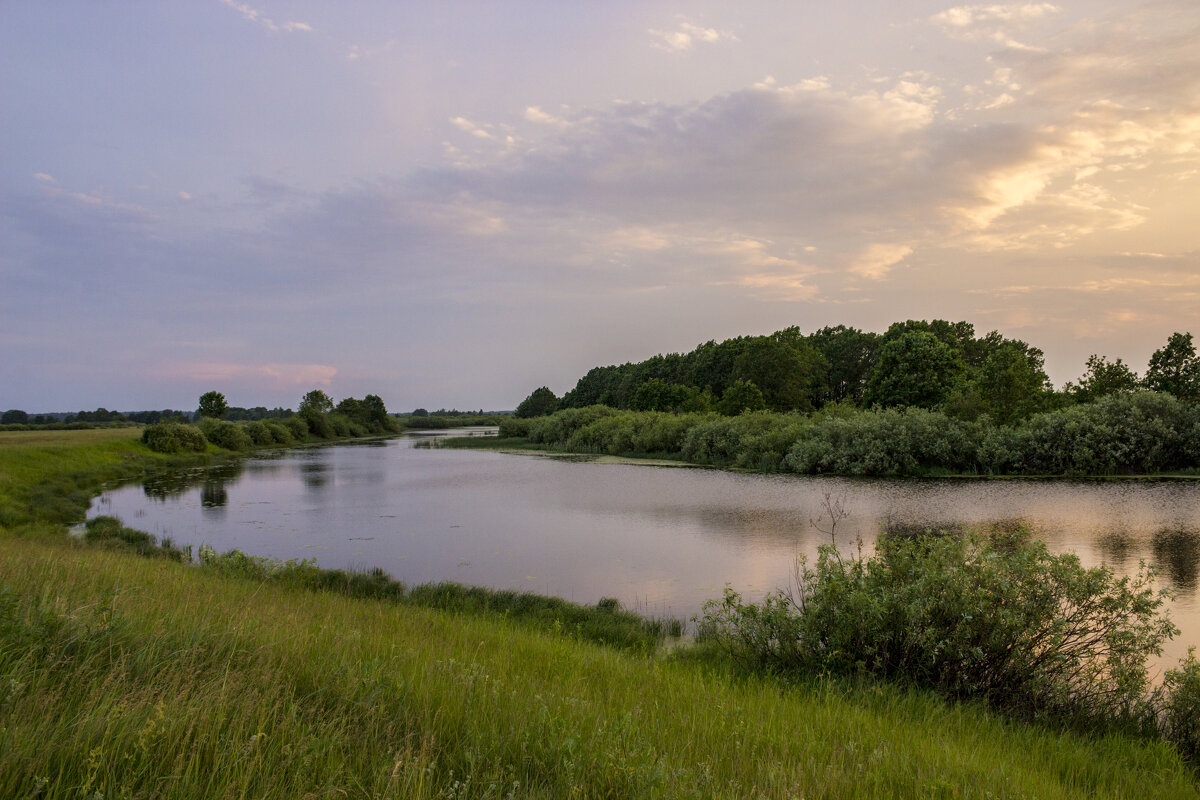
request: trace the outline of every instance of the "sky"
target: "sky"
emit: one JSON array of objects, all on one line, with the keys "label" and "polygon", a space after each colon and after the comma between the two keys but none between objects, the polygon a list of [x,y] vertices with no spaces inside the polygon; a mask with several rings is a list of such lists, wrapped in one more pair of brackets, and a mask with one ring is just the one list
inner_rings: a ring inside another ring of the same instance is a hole
[{"label": "sky", "polygon": [[966,5],[921,0],[680,2],[284,2],[280,0],[61,0],[0,7],[0,410],[193,409],[201,392],[220,390],[232,406],[294,406],[313,387],[335,398],[380,394],[389,408],[510,409],[539,385],[563,394],[591,367],[686,351],[707,340],[841,324],[877,331],[904,319],[962,319],[1040,347],[1055,385],[1079,378],[1090,353],[1123,360],[1139,373],[1172,332],[1200,329],[1200,3],[1126,0]]}]

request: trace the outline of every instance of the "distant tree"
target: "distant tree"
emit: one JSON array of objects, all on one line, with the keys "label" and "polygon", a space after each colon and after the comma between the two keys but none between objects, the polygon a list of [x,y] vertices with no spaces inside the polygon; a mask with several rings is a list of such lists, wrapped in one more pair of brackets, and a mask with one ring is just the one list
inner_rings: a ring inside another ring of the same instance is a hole
[{"label": "distant tree", "polygon": [[762,391],[751,381],[737,380],[730,384],[726,389],[717,405],[717,411],[726,416],[736,416],[748,411],[756,411],[764,409],[766,405]]},{"label": "distant tree", "polygon": [[777,411],[808,411],[815,408],[824,392],[828,366],[824,358],[815,347],[803,341],[795,345],[768,337],[754,337],[745,347],[733,364],[734,378],[754,383],[761,391],[767,408]]},{"label": "distant tree", "polygon": [[224,395],[216,391],[210,391],[201,395],[199,399],[199,414],[203,417],[217,419],[221,419],[228,407]]},{"label": "distant tree", "polygon": [[349,396],[338,403],[335,409],[338,413],[342,414],[355,421],[366,421],[364,415],[361,401]]},{"label": "distant tree", "polygon": [[29,422],[29,416],[26,411],[15,409],[11,409],[0,415],[0,424],[25,424]]},{"label": "distant tree", "polygon": [[544,386],[536,389],[520,403],[514,413],[515,418],[530,418],[544,416],[554,413],[558,408],[559,400],[552,390]]},{"label": "distant tree", "polygon": [[329,396],[321,390],[315,389],[305,394],[300,404],[299,412],[313,412],[321,414],[326,414],[332,411],[334,407],[333,402]]},{"label": "distant tree", "polygon": [[416,408],[411,414],[412,417],[428,417],[429,413],[427,409],[423,408]]},{"label": "distant tree", "polygon": [[866,389],[867,378],[877,358],[882,342],[882,336],[873,332],[866,332],[842,325],[834,327],[825,327],[808,336],[808,341],[823,355],[828,363],[826,402],[836,402],[847,400],[861,402]]},{"label": "distant tree", "polygon": [[1146,388],[1156,391],[1168,392],[1181,399],[1196,400],[1200,395],[1200,361],[1197,357],[1192,334],[1175,332],[1170,336],[1166,345],[1151,356],[1144,382]]},{"label": "distant tree", "polygon": [[979,369],[975,381],[986,412],[999,424],[1008,424],[1025,419],[1035,413],[1044,409],[1047,397],[1053,388],[1044,370],[1044,356],[1041,350],[1016,340],[1008,340],[993,349]]},{"label": "distant tree", "polygon": [[960,353],[931,332],[920,330],[910,330],[886,342],[881,349],[878,360],[869,377],[864,399],[866,405],[891,406],[912,406],[932,408],[944,402],[959,385],[964,368]]},{"label": "distant tree", "polygon": [[370,424],[381,428],[389,425],[390,419],[386,406],[382,398],[377,395],[371,394],[366,394],[362,400],[361,405],[365,419]]},{"label": "distant tree", "polygon": [[1094,354],[1087,359],[1085,372],[1079,379],[1077,385],[1073,386],[1071,392],[1077,402],[1086,403],[1111,394],[1129,393],[1138,390],[1140,382],[1137,375],[1119,358],[1110,363],[1105,357]]}]

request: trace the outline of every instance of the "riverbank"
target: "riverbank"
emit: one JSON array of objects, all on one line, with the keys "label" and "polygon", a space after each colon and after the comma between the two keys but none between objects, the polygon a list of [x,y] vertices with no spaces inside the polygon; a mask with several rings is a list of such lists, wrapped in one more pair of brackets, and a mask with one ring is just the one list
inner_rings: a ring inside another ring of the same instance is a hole
[{"label": "riverbank", "polygon": [[[624,652],[468,611],[453,613],[346,596],[85,546],[26,506],[31,523],[4,526],[0,550],[0,791],[1,796],[224,796],[287,797],[308,794],[397,797],[882,797],[1197,797],[1193,777],[1164,744],[1119,736],[1085,737],[1002,721],[983,710],[889,687],[815,683],[788,686],[772,679],[735,677],[717,661]],[[135,441],[92,441],[7,449],[0,437],[0,495],[6,509],[42,496],[65,480],[84,489],[158,460]]]}]

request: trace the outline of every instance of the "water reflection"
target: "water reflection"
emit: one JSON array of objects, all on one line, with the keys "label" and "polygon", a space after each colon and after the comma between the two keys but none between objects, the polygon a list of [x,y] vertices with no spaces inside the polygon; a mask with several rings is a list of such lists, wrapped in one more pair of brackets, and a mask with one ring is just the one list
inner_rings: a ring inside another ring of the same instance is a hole
[{"label": "water reflection", "polygon": [[[244,461],[234,461],[212,466],[201,466],[178,469],[166,469],[157,471],[147,478],[142,487],[145,496],[154,500],[162,501],[180,497],[192,489],[199,486],[207,487],[209,483],[222,483],[221,493],[225,484],[238,480],[247,469]],[[253,471],[258,472],[260,468],[256,467]]]},{"label": "water reflection", "polygon": [[1174,530],[1164,530],[1156,533],[1153,538],[1154,561],[1158,564],[1163,576],[1171,582],[1181,594],[1190,595],[1195,592],[1200,564],[1200,534],[1194,531]]}]

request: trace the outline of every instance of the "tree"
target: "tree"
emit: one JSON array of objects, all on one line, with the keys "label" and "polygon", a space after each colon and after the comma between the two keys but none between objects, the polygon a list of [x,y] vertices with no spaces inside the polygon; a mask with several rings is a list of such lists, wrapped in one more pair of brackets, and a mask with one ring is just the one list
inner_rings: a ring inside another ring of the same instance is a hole
[{"label": "tree", "polygon": [[1192,334],[1175,332],[1170,336],[1166,345],[1151,356],[1144,382],[1147,388],[1156,391],[1168,392],[1181,399],[1195,400],[1200,397],[1200,361],[1197,357]]},{"label": "tree", "polygon": [[199,412],[200,416],[209,418],[218,419],[222,418],[228,407],[224,395],[216,391],[209,391],[200,396],[199,401]]},{"label": "tree", "polygon": [[389,416],[384,402],[381,397],[373,394],[369,394],[364,396],[361,402],[361,408],[366,421],[370,424],[382,429],[387,427],[389,422]]},{"label": "tree", "polygon": [[756,411],[764,409],[766,405],[761,391],[753,382],[742,380],[735,380],[723,393],[717,407],[718,411],[725,416],[736,416],[748,411]]},{"label": "tree", "polygon": [[870,375],[864,400],[867,405],[890,406],[912,406],[932,408],[946,400],[958,385],[964,368],[960,354],[931,332],[912,329],[885,343],[881,349],[877,362]]},{"label": "tree", "polygon": [[1074,387],[1072,393],[1077,402],[1086,403],[1111,394],[1128,393],[1136,391],[1139,385],[1138,376],[1119,358],[1110,363],[1105,357],[1093,354],[1087,360],[1085,373],[1079,378],[1078,385]]},{"label": "tree", "polygon": [[1018,340],[1007,340],[992,351],[979,370],[976,382],[984,407],[991,417],[1001,424],[1009,424],[1027,418],[1044,407],[1046,397],[1053,388],[1043,368],[1044,357],[1042,351]]},{"label": "tree", "polygon": [[311,412],[322,414],[326,414],[332,411],[334,407],[333,401],[327,394],[318,389],[314,389],[305,394],[298,410],[300,413]]},{"label": "tree", "polygon": [[554,392],[547,387],[543,386],[536,389],[520,403],[514,413],[516,418],[530,418],[549,415],[557,410],[559,401]]},{"label": "tree", "polygon": [[836,402],[849,399],[857,403],[862,401],[867,383],[867,378],[877,358],[883,338],[877,333],[861,331],[855,328],[839,325],[820,329],[809,336],[808,340],[825,358],[828,363],[826,402]]},{"label": "tree", "polygon": [[29,419],[27,412],[16,409],[11,409],[0,415],[0,424],[21,424],[28,423]]},{"label": "tree", "polygon": [[777,411],[810,411],[816,406],[824,392],[826,374],[828,367],[823,356],[810,344],[804,341],[794,345],[769,337],[754,337],[734,362],[734,378],[754,383],[761,391],[767,408]]}]

